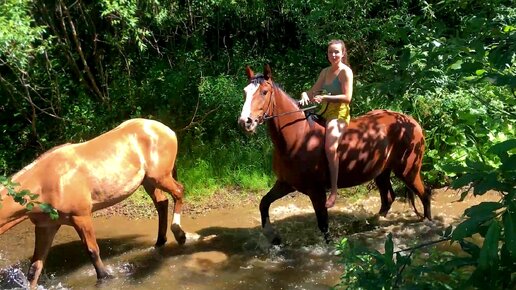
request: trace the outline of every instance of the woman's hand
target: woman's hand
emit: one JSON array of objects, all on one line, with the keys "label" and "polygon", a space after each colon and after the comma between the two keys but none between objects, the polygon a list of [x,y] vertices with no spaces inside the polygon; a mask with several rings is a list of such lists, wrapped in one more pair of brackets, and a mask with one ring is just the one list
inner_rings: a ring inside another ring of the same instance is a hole
[{"label": "woman's hand", "polygon": [[299,102],[302,106],[304,106],[308,105],[311,101],[307,93],[305,92],[304,91],[301,95],[301,98]]},{"label": "woman's hand", "polygon": [[325,96],[326,95],[316,95],[315,97],[314,95],[313,102],[314,102],[318,104],[320,104],[323,100]]}]

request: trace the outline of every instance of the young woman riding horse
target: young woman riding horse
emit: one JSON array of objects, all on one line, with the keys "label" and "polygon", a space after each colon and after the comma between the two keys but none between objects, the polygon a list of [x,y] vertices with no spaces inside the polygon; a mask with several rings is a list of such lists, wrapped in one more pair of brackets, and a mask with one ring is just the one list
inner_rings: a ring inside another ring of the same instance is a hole
[{"label": "young woman riding horse", "polygon": [[[244,88],[245,100],[239,120],[240,125],[245,132],[254,133],[258,125],[267,122],[268,130],[274,147],[273,158],[273,169],[277,178],[275,184],[260,202],[261,221],[265,234],[273,244],[281,242],[279,236],[270,224],[269,209],[272,202],[296,190],[309,196],[315,211],[319,228],[323,233],[327,242],[330,241],[328,226],[328,210],[326,206],[326,191],[330,186],[327,161],[324,148],[325,128],[313,122],[309,122],[295,100],[290,97],[273,82],[271,68],[266,64],[263,74],[256,74],[247,66],[246,71],[249,81],[248,85]],[[400,113],[384,110],[376,110],[351,120],[340,141],[338,154],[340,167],[337,183],[338,188],[350,187],[361,184],[373,179],[378,186],[381,198],[381,206],[379,214],[385,216],[388,212],[395,198],[390,179],[391,172],[401,179],[411,190],[409,199],[417,214],[421,217],[414,204],[414,191],[421,199],[424,209],[424,217],[431,219],[430,198],[430,191],[424,187],[420,174],[425,144],[423,130],[413,118]]]}]

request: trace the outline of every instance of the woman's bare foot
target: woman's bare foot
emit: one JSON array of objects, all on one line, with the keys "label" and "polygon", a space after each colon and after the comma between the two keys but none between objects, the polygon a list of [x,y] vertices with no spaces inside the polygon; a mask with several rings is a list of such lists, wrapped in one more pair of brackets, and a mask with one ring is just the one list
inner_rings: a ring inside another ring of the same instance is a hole
[{"label": "woman's bare foot", "polygon": [[327,207],[325,208],[330,208],[334,206],[335,205],[336,197],[336,193],[332,192],[328,197],[328,198],[325,205]]}]

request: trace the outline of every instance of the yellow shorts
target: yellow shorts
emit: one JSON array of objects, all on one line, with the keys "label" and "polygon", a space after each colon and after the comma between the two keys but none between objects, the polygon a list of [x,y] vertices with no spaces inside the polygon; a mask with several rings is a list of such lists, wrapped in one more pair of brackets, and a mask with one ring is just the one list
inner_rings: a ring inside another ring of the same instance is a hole
[{"label": "yellow shorts", "polygon": [[327,120],[337,119],[342,120],[344,120],[348,125],[350,121],[350,108],[349,104],[343,103],[325,103],[327,102],[323,103],[321,109],[316,114],[320,115]]}]

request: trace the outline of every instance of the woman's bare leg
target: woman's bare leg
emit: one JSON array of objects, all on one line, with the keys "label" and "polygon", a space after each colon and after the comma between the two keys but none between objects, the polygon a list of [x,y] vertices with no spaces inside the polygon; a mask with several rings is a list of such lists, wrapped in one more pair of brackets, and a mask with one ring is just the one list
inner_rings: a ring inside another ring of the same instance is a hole
[{"label": "woman's bare leg", "polygon": [[331,186],[330,194],[326,202],[326,207],[329,208],[333,207],[335,203],[338,186],[337,185],[338,181],[339,165],[338,148],[342,135],[346,125],[345,120],[333,119],[328,121],[327,122],[326,127],[325,150],[329,165]]}]

